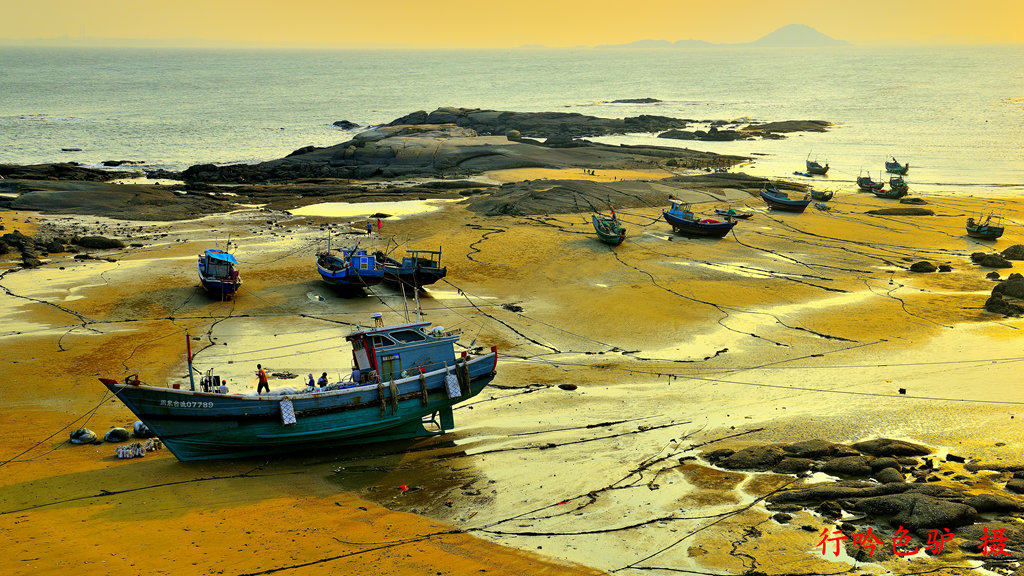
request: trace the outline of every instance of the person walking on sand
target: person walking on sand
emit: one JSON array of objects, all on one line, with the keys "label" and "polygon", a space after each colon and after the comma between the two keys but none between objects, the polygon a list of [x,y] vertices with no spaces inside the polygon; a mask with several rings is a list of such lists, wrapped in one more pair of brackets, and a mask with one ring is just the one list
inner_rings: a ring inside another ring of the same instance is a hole
[{"label": "person walking on sand", "polygon": [[262,392],[265,387],[268,394],[270,390],[267,374],[262,368],[261,364],[257,364],[257,369],[258,383],[257,394],[263,393]]},{"label": "person walking on sand", "polygon": [[376,224],[378,232],[379,234],[382,228],[382,223],[380,218],[378,218]]},{"label": "person walking on sand", "polygon": [[368,221],[366,225],[367,235],[372,234],[372,231],[373,227],[372,223]]}]

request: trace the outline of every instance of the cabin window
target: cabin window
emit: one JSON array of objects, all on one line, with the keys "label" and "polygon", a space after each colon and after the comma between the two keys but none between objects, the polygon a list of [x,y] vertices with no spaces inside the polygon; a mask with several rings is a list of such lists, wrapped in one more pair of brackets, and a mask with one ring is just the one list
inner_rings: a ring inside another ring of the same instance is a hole
[{"label": "cabin window", "polygon": [[390,346],[395,344],[395,342],[388,338],[384,336],[380,335],[373,335],[371,338],[372,343],[376,349],[376,347],[383,347]]},{"label": "cabin window", "polygon": [[362,270],[367,270],[369,267],[367,258],[360,258],[359,261],[359,268]]},{"label": "cabin window", "polygon": [[400,342],[416,342],[423,341],[427,338],[421,333],[413,330],[400,330],[398,331],[390,332],[389,335],[396,340]]}]

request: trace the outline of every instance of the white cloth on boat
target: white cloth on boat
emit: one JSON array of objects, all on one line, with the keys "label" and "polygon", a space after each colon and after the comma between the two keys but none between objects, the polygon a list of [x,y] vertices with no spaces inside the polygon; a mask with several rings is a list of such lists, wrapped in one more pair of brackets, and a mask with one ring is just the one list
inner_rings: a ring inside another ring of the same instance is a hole
[{"label": "white cloth on boat", "polygon": [[461,397],[461,392],[457,377],[453,374],[450,373],[450,368],[446,366],[446,374],[444,378],[447,394],[450,399],[453,399]]},{"label": "white cloth on boat", "polygon": [[282,421],[284,425],[293,425],[297,422],[293,405],[289,398],[286,398],[280,401],[281,413]]}]

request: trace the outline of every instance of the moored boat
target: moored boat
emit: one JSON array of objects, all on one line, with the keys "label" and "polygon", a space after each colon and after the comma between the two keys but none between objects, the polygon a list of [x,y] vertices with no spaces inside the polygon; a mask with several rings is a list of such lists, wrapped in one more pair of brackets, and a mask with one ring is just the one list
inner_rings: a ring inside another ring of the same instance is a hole
[{"label": "moored boat", "polygon": [[874,192],[882,190],[885,185],[883,181],[874,181],[871,177],[869,172],[866,176],[858,176],[856,182],[859,189],[866,192]]},{"label": "moored boat", "polygon": [[805,160],[806,172],[811,175],[826,175],[829,169],[828,162],[824,166],[815,160],[810,160],[809,158]]},{"label": "moored boat", "polygon": [[698,218],[690,209],[689,205],[673,200],[671,207],[668,211],[663,211],[663,217],[673,228],[675,232],[691,235],[721,238],[730,232],[738,222],[728,217],[723,221],[707,218]]},{"label": "moored boat", "polygon": [[894,156],[891,162],[886,160],[885,165],[886,172],[903,175],[908,173],[909,169],[909,163],[905,164],[900,164]]},{"label": "moored boat", "polygon": [[294,393],[246,394],[196,391],[143,384],[135,375],[122,382],[103,377],[100,381],[152,430],[180,461],[204,460],[267,455],[441,434],[455,427],[451,407],[478,394],[496,376],[497,348],[481,355],[455,357],[454,346],[460,334],[430,327],[428,321],[356,330],[345,337],[352,344],[353,380],[323,388]]},{"label": "moored boat", "polygon": [[760,191],[760,196],[768,205],[771,209],[776,210],[787,211],[799,213],[803,212],[811,202],[810,194],[806,194],[804,198],[799,200],[789,198],[788,194],[779,190],[772,184],[766,183]]},{"label": "moored boat", "polygon": [[384,270],[378,265],[375,257],[357,246],[350,249],[343,249],[339,252],[329,250],[318,253],[316,262],[318,272],[326,283],[339,288],[353,289],[377,285],[381,283],[384,277]]},{"label": "moored boat", "polygon": [[440,265],[441,253],[440,247],[438,251],[426,250],[408,250],[405,256],[399,261],[382,252],[375,252],[374,256],[378,265],[383,268],[383,281],[392,283],[405,285],[417,290],[425,286],[433,284],[446,276],[446,268]]},{"label": "moored boat", "polygon": [[732,208],[727,209],[715,209],[714,211],[716,215],[722,216],[727,218],[740,219],[747,219],[753,216],[753,213],[747,212],[739,212]]},{"label": "moored boat", "polygon": [[208,293],[222,299],[228,299],[239,289],[242,283],[239,272],[235,267],[238,263],[233,255],[223,250],[215,249],[209,249],[198,256],[198,273],[201,285]]},{"label": "moored boat", "polygon": [[975,238],[991,240],[995,240],[1002,236],[1004,229],[1000,218],[988,215],[983,218],[979,218],[969,217],[966,222],[966,230],[968,235]]},{"label": "moored boat", "polygon": [[902,176],[894,176],[890,178],[890,190],[871,190],[878,197],[888,199],[897,199],[907,195],[909,191],[909,187]]},{"label": "moored boat", "polygon": [[595,214],[592,217],[592,222],[599,239],[603,242],[610,245],[619,245],[624,241],[626,233],[626,229],[621,225],[614,214],[610,216],[606,216]]}]

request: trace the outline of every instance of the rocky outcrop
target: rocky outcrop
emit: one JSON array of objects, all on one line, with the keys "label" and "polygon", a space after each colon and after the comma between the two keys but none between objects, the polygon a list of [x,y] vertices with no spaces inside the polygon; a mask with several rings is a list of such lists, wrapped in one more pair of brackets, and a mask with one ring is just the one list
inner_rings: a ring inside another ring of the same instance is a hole
[{"label": "rocky outcrop", "polygon": [[920,273],[929,273],[934,272],[938,269],[933,263],[926,261],[920,261],[911,265],[909,269],[911,272]]},{"label": "rocky outcrop", "polygon": [[658,132],[675,128],[684,128],[695,120],[690,120],[660,116],[644,115],[619,119],[598,117],[566,112],[520,112],[444,107],[431,112],[419,111],[392,121],[388,126],[422,124],[450,124],[471,129],[482,135],[502,135],[511,130],[516,130],[526,137],[537,138],[549,138],[555,136],[565,136],[579,138],[638,132]]},{"label": "rocky outcrop", "polygon": [[1024,260],[1024,245],[1017,244],[1009,247],[1004,250],[1001,254],[1005,259],[1010,260]]},{"label": "rocky outcrop", "polygon": [[0,176],[6,179],[19,180],[68,180],[102,182],[132,176],[136,173],[121,171],[109,171],[83,167],[73,163],[56,163],[54,164],[26,165],[26,166],[0,164]]},{"label": "rocky outcrop", "polygon": [[965,504],[933,497],[918,493],[905,493],[862,499],[855,504],[854,509],[873,515],[882,516],[891,516],[890,524],[895,527],[901,525],[911,530],[924,530],[938,528],[951,528],[973,524],[978,518],[977,511]]},{"label": "rocky outcrop", "polygon": [[1021,316],[1024,312],[1024,306],[1004,300],[1000,294],[992,294],[984,305],[984,309],[988,312],[1005,316]]},{"label": "rocky outcrop", "polygon": [[994,286],[992,292],[993,295],[998,294],[1009,297],[1024,300],[1024,277],[1019,273],[1011,273],[1007,279]]},{"label": "rocky outcrop", "polygon": [[980,252],[971,253],[971,260],[976,264],[983,267],[994,268],[1010,268],[1014,265],[998,253]]},{"label": "rocky outcrop", "polygon": [[931,453],[931,450],[924,446],[900,440],[881,438],[854,443],[852,447],[861,452],[878,457],[909,456],[923,456]]},{"label": "rocky outcrop", "polygon": [[748,132],[771,133],[812,132],[826,132],[833,123],[820,120],[792,120],[786,121],[750,124],[741,130]]},{"label": "rocky outcrop", "polygon": [[74,240],[74,243],[85,248],[100,249],[111,249],[122,248],[126,245],[122,241],[114,238],[109,238],[102,236],[86,236]]},{"label": "rocky outcrop", "polygon": [[934,215],[934,211],[923,208],[884,208],[882,209],[875,209],[866,211],[865,214],[876,215],[896,215],[919,216],[930,216]]}]

